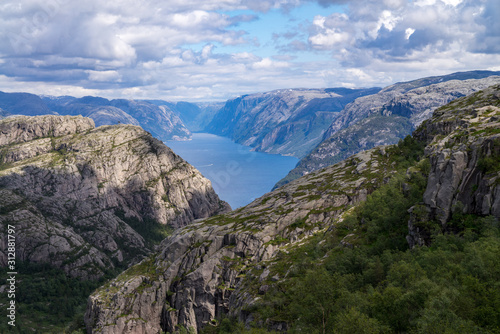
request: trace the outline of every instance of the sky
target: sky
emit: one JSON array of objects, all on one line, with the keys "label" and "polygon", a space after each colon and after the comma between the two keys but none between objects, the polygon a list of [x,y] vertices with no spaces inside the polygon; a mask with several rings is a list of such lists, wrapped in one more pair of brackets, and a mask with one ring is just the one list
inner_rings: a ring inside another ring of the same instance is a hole
[{"label": "sky", "polygon": [[160,99],[174,101],[222,101],[244,94],[288,88],[381,87],[397,82],[467,70],[500,70],[500,0],[194,0],[1,0],[0,5],[0,91],[11,92],[20,91],[43,95],[100,96],[109,98]]}]

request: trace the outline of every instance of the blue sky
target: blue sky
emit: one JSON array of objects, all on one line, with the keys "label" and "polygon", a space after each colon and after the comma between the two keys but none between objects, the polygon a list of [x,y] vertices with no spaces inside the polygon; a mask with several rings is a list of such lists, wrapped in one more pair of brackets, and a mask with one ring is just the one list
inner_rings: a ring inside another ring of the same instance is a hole
[{"label": "blue sky", "polygon": [[426,76],[478,69],[500,70],[500,0],[196,0],[85,0],[1,0],[0,5],[0,91],[23,91],[48,95],[97,95],[110,98],[147,98],[194,101],[220,101],[243,94],[286,88],[357,87],[382,86]]}]

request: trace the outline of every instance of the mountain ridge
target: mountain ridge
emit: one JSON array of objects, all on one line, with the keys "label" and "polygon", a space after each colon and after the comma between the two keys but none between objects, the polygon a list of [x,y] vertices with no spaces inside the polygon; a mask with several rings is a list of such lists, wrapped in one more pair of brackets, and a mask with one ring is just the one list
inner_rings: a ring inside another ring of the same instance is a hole
[{"label": "mountain ridge", "polygon": [[319,141],[329,124],[336,118],[339,111],[343,109],[344,105],[358,97],[378,91],[379,88],[358,89],[334,88],[327,89],[285,89],[268,92],[245,95],[227,101],[224,107],[213,117],[211,122],[206,126],[205,131],[230,138],[235,142],[251,147],[255,150],[274,154],[291,155],[299,157],[305,154]]},{"label": "mountain ridge", "polygon": [[[352,154],[382,144],[394,144],[407,135],[426,119],[430,117],[433,110],[459,97],[465,96],[499,82],[499,72],[479,71],[461,72],[439,77],[430,77],[392,85],[382,89],[379,93],[359,98],[348,105],[326,131],[322,141],[314,149],[301,159],[295,168],[289,172],[287,176],[278,182],[273,188],[277,188],[293,179],[340,161]],[[466,78],[458,81],[457,78]],[[421,86],[423,82],[426,86]]]}]

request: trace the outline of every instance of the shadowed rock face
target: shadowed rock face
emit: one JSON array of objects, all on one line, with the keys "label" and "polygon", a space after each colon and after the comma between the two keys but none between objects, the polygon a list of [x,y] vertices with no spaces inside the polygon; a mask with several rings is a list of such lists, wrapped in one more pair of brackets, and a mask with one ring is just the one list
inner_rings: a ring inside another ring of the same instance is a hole
[{"label": "shadowed rock face", "polygon": [[[205,218],[228,209],[228,205],[220,200],[211,187],[211,182],[162,143],[137,126],[125,125],[94,127],[93,120],[78,116],[50,116],[28,117],[21,116],[0,120],[0,222],[14,224],[19,235],[17,251],[18,259],[34,262],[48,262],[61,268],[71,275],[86,278],[98,278],[105,271],[120,263],[124,265],[138,260],[150,251],[152,244],[144,233],[158,224],[169,225],[173,228],[184,226],[196,219]],[[6,264],[6,255],[0,252],[0,264]]]},{"label": "shadowed rock face", "polygon": [[[385,147],[378,147],[355,155],[339,163],[307,175],[263,196],[247,206],[227,214],[216,216],[182,228],[163,241],[156,252],[149,258],[129,269],[90,296],[85,319],[88,333],[156,333],[162,331],[173,332],[178,324],[196,331],[212,322],[214,318],[227,313],[244,321],[250,319],[252,305],[258,305],[258,293],[265,293],[266,286],[261,283],[267,280],[270,272],[266,267],[270,260],[278,261],[278,252],[287,252],[287,247],[299,244],[315,233],[323,233],[330,229],[336,229],[336,225],[353,206],[366,199],[369,194],[387,181],[395,171],[395,152]],[[410,246],[426,242],[427,233],[416,228],[416,218],[439,219],[444,229],[454,205],[465,213],[500,216],[500,199],[498,191],[498,182],[500,166],[500,85],[463,99],[437,110],[431,120],[423,123],[415,133],[417,139],[428,144],[425,152],[430,161],[427,189],[421,203],[411,208],[412,218],[408,224]],[[340,243],[346,247],[353,247],[347,235]],[[269,279],[276,281],[283,278],[274,276]]]}]

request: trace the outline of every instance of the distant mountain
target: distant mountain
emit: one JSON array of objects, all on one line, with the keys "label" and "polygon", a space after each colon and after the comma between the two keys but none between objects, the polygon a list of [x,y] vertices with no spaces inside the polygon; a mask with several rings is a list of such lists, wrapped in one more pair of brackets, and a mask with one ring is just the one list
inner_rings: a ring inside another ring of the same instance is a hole
[{"label": "distant mountain", "polygon": [[13,115],[17,114],[20,115],[29,115],[27,116],[41,115],[54,114],[42,100],[39,96],[33,94],[25,93],[8,93],[0,92],[0,107],[3,111],[4,116]]},{"label": "distant mountain", "polygon": [[0,92],[0,119],[13,115],[24,115],[28,116],[45,115],[66,115],[75,116],[80,115],[93,119],[97,126],[120,124],[128,124],[141,126],[155,137],[161,140],[187,140],[191,138],[191,134],[177,114],[166,106],[159,106],[145,101],[127,100],[120,99],[110,100],[100,97],[88,96],[81,98],[66,96],[57,97],[49,96],[39,96],[28,93],[8,93]]},{"label": "distant mountain", "polygon": [[224,102],[205,102],[201,103],[177,102],[172,102],[160,100],[149,100],[147,101],[159,106],[166,106],[172,110],[182,121],[191,132],[203,132],[205,128],[211,121],[216,113],[224,106]]},{"label": "distant mountain", "polygon": [[62,97],[45,97],[44,100],[51,109],[62,115],[80,115],[91,118],[95,121],[96,126],[104,125],[123,124],[139,125],[158,139],[163,140],[186,140],[190,138],[191,134],[177,115],[167,107],[153,104],[146,101],[118,99],[114,100],[109,100],[99,97],[87,96],[82,98]]},{"label": "distant mountain", "polygon": [[325,133],[323,141],[298,163],[296,168],[289,172],[287,176],[276,184],[275,189],[299,177],[343,160],[353,154],[379,145],[394,144],[412,132],[417,126],[430,117],[436,108],[457,98],[465,96],[500,82],[500,72],[480,71],[473,71],[434,77],[424,78],[408,82],[394,84],[383,89],[375,94],[358,98],[347,106],[333,122]]},{"label": "distant mountain", "polygon": [[216,114],[204,130],[211,133],[228,137],[238,143],[252,147],[257,151],[302,157],[320,142],[325,132],[330,125],[338,116],[340,111],[349,103],[359,97],[376,93],[380,90],[379,88],[361,89],[331,88],[333,89],[289,89],[246,95],[227,101],[223,108]]}]

